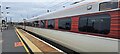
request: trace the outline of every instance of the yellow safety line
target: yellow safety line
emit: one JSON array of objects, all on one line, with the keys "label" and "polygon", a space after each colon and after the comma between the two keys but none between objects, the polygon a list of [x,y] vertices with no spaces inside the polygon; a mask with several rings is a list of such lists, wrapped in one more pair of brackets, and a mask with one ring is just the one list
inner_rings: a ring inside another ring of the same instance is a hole
[{"label": "yellow safety line", "polygon": [[[19,36],[18,34],[19,32],[15,27],[15,31],[19,39],[23,45],[27,53],[28,51],[28,54],[30,54],[28,49],[25,45],[22,40]],[[17,32],[18,32],[18,33],[17,34]]]}]

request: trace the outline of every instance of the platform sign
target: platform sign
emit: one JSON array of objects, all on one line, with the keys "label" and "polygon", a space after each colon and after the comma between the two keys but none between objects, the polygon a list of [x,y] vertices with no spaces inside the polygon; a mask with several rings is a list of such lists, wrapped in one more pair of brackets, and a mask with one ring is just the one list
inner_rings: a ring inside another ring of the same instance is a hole
[{"label": "platform sign", "polygon": [[16,47],[18,47],[23,46],[22,42],[15,42],[14,45]]}]

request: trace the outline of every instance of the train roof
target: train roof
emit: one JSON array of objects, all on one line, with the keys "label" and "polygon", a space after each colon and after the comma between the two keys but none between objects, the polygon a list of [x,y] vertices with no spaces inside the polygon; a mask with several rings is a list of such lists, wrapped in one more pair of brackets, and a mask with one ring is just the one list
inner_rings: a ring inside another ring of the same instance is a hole
[{"label": "train roof", "polygon": [[[65,17],[78,15],[91,13],[96,12],[100,11],[99,10],[99,5],[101,2],[114,1],[112,0],[89,0],[91,1],[86,0],[84,1],[74,5],[69,6],[71,7],[63,8],[63,9],[51,12],[38,16],[32,18],[26,21],[31,21],[44,20],[49,19],[60,18]],[[89,6],[93,6],[92,10],[87,10],[88,5]]]}]

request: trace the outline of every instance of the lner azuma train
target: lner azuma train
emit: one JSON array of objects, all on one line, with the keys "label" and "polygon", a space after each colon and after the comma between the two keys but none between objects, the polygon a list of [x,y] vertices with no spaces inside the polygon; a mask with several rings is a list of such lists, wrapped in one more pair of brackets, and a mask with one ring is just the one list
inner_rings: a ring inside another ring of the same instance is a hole
[{"label": "lner azuma train", "polygon": [[[25,23],[26,27],[25,29],[32,32],[45,37],[48,39],[49,39],[64,46],[77,52],[118,52],[118,41],[120,38],[120,5],[120,1],[116,0],[96,0],[93,2],[85,2],[77,4],[74,5],[68,8],[65,8],[61,10],[52,12],[39,16],[32,18],[34,19],[29,20]],[[18,24],[20,24],[20,25],[24,25],[23,24],[22,22]],[[21,27],[22,29],[22,26],[18,26]]]}]

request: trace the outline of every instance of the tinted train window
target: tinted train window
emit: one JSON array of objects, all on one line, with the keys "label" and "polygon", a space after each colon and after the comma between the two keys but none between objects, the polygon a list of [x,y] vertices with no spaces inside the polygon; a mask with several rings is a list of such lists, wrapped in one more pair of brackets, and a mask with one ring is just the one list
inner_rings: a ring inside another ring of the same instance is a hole
[{"label": "tinted train window", "polygon": [[59,19],[58,25],[59,29],[70,30],[71,28],[71,18],[62,18],[64,19]]},{"label": "tinted train window", "polygon": [[46,20],[41,20],[40,22],[40,26],[41,28],[45,28],[46,22]]},{"label": "tinted train window", "polygon": [[30,22],[29,21],[28,26],[32,26],[32,22]]},{"label": "tinted train window", "polygon": [[118,8],[118,2],[102,2],[104,3],[100,3],[100,10],[99,8],[100,11],[105,10],[109,10]]},{"label": "tinted train window", "polygon": [[39,27],[39,21],[35,21],[33,22],[34,26],[35,27]]},{"label": "tinted train window", "polygon": [[50,29],[54,29],[55,25],[55,20],[48,20],[48,28]]},{"label": "tinted train window", "polygon": [[26,22],[26,26],[32,26],[32,23],[30,22]]},{"label": "tinted train window", "polygon": [[19,23],[17,24],[19,25],[23,25],[23,23],[21,22]]},{"label": "tinted train window", "polygon": [[81,16],[79,20],[79,31],[86,32],[97,33],[104,34],[108,34],[110,31],[110,16],[107,14],[102,14],[98,15],[86,16]]}]

